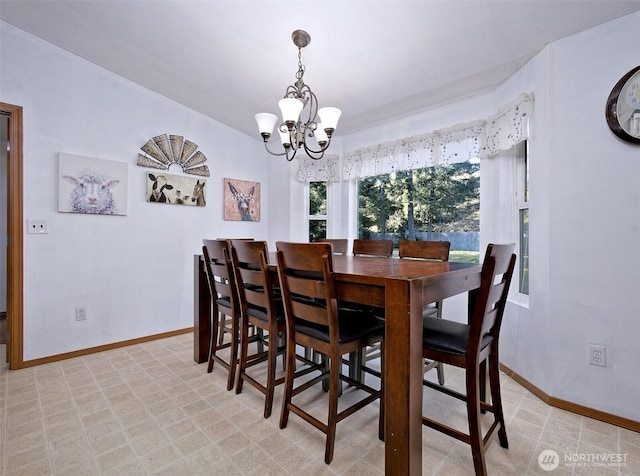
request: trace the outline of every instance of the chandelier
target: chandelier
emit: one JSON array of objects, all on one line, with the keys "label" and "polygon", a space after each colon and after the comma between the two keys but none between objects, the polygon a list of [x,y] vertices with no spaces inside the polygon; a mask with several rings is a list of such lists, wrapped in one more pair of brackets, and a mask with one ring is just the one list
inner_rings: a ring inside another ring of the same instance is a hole
[{"label": "chandelier", "polygon": [[[298,67],[295,84],[287,87],[284,97],[278,103],[282,116],[282,121],[277,128],[283,148],[283,152],[275,152],[269,149],[268,142],[272,134],[274,126],[279,119],[276,115],[268,113],[260,113],[255,115],[259,130],[264,142],[265,148],[270,154],[277,156],[285,156],[288,161],[292,161],[299,149],[303,148],[307,156],[315,160],[321,159],[331,142],[331,138],[341,114],[341,110],[334,107],[326,107],[318,109],[317,97],[304,82],[303,77],[305,70],[301,57],[301,50],[310,43],[310,35],[302,30],[297,30],[292,33],[292,41],[298,48]],[[308,105],[308,115],[305,123],[300,116],[307,115],[303,112]]]}]

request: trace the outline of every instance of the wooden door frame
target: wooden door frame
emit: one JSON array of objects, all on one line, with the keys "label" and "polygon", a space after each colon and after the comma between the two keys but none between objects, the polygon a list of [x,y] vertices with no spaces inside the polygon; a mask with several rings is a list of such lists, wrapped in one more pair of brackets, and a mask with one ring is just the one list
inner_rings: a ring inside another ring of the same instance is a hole
[{"label": "wooden door frame", "polygon": [[23,107],[0,102],[0,114],[9,117],[9,141],[7,179],[7,219],[8,241],[7,266],[7,321],[9,332],[9,338],[7,344],[7,354],[10,370],[16,370],[24,367],[23,349],[23,314],[24,310],[23,291],[23,175]]}]

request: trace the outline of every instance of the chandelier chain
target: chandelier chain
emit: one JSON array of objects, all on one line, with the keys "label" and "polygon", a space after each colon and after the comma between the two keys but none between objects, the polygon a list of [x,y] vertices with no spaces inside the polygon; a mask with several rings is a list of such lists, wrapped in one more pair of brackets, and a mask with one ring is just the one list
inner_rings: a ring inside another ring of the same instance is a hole
[{"label": "chandelier chain", "polygon": [[304,74],[305,70],[305,66],[302,62],[302,55],[301,48],[298,48],[299,52],[298,53],[298,70],[296,74],[296,79],[301,80]]}]

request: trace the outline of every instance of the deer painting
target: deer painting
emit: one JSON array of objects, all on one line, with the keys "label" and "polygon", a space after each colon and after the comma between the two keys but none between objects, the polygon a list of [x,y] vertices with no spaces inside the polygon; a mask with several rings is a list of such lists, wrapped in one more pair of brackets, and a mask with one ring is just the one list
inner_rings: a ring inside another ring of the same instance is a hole
[{"label": "deer painting", "polygon": [[230,182],[228,182],[231,194],[237,203],[237,207],[241,217],[241,221],[253,221],[251,214],[250,201],[254,198],[255,186],[251,186],[248,193],[242,193]]}]

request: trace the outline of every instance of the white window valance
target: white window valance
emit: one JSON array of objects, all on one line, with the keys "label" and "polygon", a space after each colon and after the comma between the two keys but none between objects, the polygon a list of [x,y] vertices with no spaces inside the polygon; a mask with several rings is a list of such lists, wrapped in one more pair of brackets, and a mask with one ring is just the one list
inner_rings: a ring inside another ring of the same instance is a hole
[{"label": "white window valance", "polygon": [[339,156],[335,154],[326,154],[321,160],[314,160],[305,156],[298,159],[298,166],[295,178],[297,182],[325,181],[335,182],[340,180],[339,173]]},{"label": "white window valance", "polygon": [[394,172],[400,170],[408,170],[444,164],[463,162],[475,157],[486,158],[495,156],[501,151],[510,149],[513,145],[529,137],[528,126],[529,118],[533,105],[533,97],[528,94],[522,94],[513,102],[499,109],[497,114],[488,118],[457,125],[451,127],[359,149],[346,153],[344,157],[343,171],[344,179],[361,178]]}]

